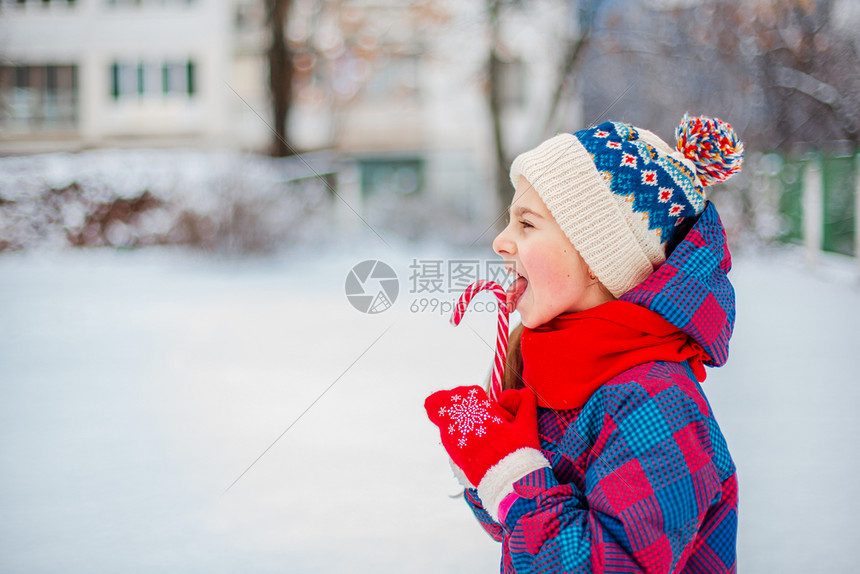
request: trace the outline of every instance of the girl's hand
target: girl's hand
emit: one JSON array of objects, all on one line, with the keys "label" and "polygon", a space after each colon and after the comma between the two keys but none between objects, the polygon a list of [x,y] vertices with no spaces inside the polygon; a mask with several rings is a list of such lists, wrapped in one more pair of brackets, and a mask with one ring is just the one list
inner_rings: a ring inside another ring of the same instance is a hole
[{"label": "girl's hand", "polygon": [[[543,462],[540,466],[548,466],[539,451],[536,405],[536,397],[529,389],[503,391],[498,403],[491,402],[482,387],[472,386],[437,392],[426,398],[425,408],[431,421],[439,427],[442,443],[452,460],[465,474],[471,483],[478,485],[480,494],[482,481],[490,470],[511,454],[522,449],[534,449]],[[522,477],[526,474],[512,478],[511,482]]]}]

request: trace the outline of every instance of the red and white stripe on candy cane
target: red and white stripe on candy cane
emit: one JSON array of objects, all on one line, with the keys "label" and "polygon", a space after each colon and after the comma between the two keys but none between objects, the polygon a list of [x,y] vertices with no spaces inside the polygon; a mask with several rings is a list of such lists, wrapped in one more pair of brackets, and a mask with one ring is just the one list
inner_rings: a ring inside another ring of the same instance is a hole
[{"label": "red and white stripe on candy cane", "polygon": [[489,395],[493,401],[497,401],[501,393],[508,344],[509,314],[507,307],[505,290],[496,282],[485,280],[480,280],[469,285],[461,296],[450,320],[454,326],[459,325],[465,312],[473,297],[478,293],[485,290],[489,290],[496,296],[498,303],[497,335],[494,366]]}]

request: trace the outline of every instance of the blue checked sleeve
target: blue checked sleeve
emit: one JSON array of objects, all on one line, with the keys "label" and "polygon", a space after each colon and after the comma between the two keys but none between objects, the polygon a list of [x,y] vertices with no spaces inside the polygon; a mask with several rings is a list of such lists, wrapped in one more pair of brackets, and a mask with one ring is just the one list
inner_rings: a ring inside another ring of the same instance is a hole
[{"label": "blue checked sleeve", "polygon": [[502,526],[492,518],[483,506],[477,493],[476,489],[469,488],[465,490],[464,497],[475,516],[486,532],[497,542],[502,542],[504,534]]},{"label": "blue checked sleeve", "polygon": [[[645,572],[650,573],[691,572],[734,573],[737,499],[734,467],[708,407],[697,402],[674,385],[653,393],[634,383],[603,387],[589,402],[547,454],[554,467],[534,471],[513,485],[519,498],[509,510],[503,526],[503,565],[506,572],[531,573]],[[561,483],[556,474],[570,473]]]}]

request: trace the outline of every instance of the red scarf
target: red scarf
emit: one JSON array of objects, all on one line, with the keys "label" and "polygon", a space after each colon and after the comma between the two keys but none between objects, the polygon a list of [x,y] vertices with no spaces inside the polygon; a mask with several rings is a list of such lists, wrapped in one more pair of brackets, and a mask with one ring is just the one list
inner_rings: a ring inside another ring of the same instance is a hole
[{"label": "red scarf", "polygon": [[611,301],[585,311],[561,314],[547,323],[534,329],[524,328],[521,341],[523,360],[523,378],[526,384],[535,391],[540,406],[556,409],[569,409],[583,406],[598,388],[613,377],[633,367],[652,361],[689,361],[694,373],[699,381],[705,381],[703,361],[709,358],[703,349],[686,334],[654,312],[635,304],[622,301]]}]

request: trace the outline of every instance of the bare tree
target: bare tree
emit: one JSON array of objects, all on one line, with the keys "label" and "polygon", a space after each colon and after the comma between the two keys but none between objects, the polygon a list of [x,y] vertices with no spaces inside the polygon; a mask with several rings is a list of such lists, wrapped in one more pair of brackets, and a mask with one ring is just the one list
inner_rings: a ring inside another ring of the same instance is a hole
[{"label": "bare tree", "polygon": [[[505,127],[503,120],[503,84],[502,78],[504,62],[500,55],[502,21],[506,13],[523,8],[525,4],[520,0],[485,0],[490,40],[487,64],[489,86],[487,95],[493,133],[495,165],[495,187],[499,202],[503,205],[507,202],[510,194],[510,184],[507,178],[507,169],[513,159],[506,147]],[[565,97],[572,94],[576,76],[592,40],[596,17],[604,4],[604,0],[569,0],[561,3],[566,6],[569,16],[577,20],[567,28],[572,31],[562,39],[563,54],[559,61],[559,67],[550,99],[547,103],[545,117],[538,122],[542,127],[541,136],[546,138],[559,127],[558,112]]]},{"label": "bare tree", "polygon": [[573,92],[573,86],[577,73],[580,69],[595,32],[595,21],[604,3],[604,0],[569,0],[573,14],[577,16],[578,23],[576,27],[577,33],[570,36],[566,39],[565,53],[561,61],[561,65],[556,84],[547,112],[543,132],[544,137],[549,136],[557,127],[557,113],[563,98]]},{"label": "bare tree", "polygon": [[770,111],[767,124],[761,126],[759,137],[774,132],[778,137],[768,142],[762,137],[763,148],[785,150],[800,142],[819,143],[836,140],[849,140],[856,150],[860,136],[860,119],[857,111],[860,107],[860,59],[851,38],[837,28],[833,15],[833,2],[829,0],[760,0],[751,7],[733,2],[736,11],[754,9],[753,17],[741,22],[738,33],[752,39],[753,59],[765,109]]},{"label": "bare tree", "polygon": [[269,84],[272,106],[274,125],[274,139],[272,143],[272,155],[279,157],[289,156],[295,153],[293,146],[289,143],[288,122],[289,113],[293,98],[292,86],[294,73],[293,58],[290,48],[287,44],[284,33],[290,10],[291,0],[266,0],[266,22],[270,37],[268,50]]},{"label": "bare tree", "polygon": [[500,16],[503,0],[487,0],[487,8],[490,30],[490,44],[488,58],[488,77],[489,83],[488,100],[493,132],[495,163],[495,186],[500,205],[505,205],[510,191],[510,187],[506,177],[506,166],[510,163],[506,149],[502,120],[502,102],[501,85],[502,61],[499,56],[498,49],[500,38]]},{"label": "bare tree", "polygon": [[[289,135],[289,117],[293,104],[312,102],[312,105],[324,105],[331,119],[331,142],[338,141],[344,117],[349,113],[351,104],[361,97],[363,89],[380,70],[378,64],[421,56],[416,51],[422,42],[422,36],[446,21],[446,11],[437,0],[409,3],[358,3],[347,0],[266,0],[266,24],[270,40],[267,55],[269,67],[269,84],[276,135],[272,147],[274,155],[281,156],[296,152]],[[404,29],[412,32],[404,35]]]},{"label": "bare tree", "polygon": [[800,143],[847,140],[857,145],[860,128],[860,61],[857,51],[857,34],[834,19],[832,0],[703,0],[683,2],[652,2],[640,0],[628,3],[623,11],[598,13],[600,34],[591,38],[590,55],[581,66],[591,78],[584,95],[587,112],[596,110],[617,93],[619,81],[636,86],[636,91],[621,104],[627,117],[645,122],[650,126],[671,126],[679,112],[701,110],[705,113],[727,115],[744,133],[749,149],[785,151]]},{"label": "bare tree", "polygon": [[[858,149],[860,138],[860,59],[857,27],[838,21],[833,0],[690,0],[686,2],[631,0],[622,11],[601,14],[599,38],[594,37],[581,70],[590,77],[583,94],[586,117],[594,114],[619,93],[622,84],[636,86],[620,105],[623,118],[668,136],[684,112],[719,116],[732,124],[744,140],[747,152],[778,152],[784,156],[809,149],[827,152],[829,147]],[[758,233],[757,208],[763,200],[749,178],[753,174],[748,170],[726,187],[739,202],[739,229]]]}]

